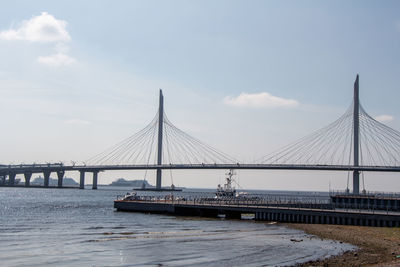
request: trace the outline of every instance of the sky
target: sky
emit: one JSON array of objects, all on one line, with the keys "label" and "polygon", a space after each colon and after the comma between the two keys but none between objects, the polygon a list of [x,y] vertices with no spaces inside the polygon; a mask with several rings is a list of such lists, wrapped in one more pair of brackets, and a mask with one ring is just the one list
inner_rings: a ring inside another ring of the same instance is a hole
[{"label": "sky", "polygon": [[[400,3],[396,1],[150,1],[17,1],[4,1],[0,10],[0,116],[2,130],[0,164],[13,164],[39,162],[82,162],[143,128],[153,119],[158,107],[158,89],[163,88],[167,116],[177,127],[208,144],[245,162],[250,162],[329,124],[343,114],[351,103],[355,76],[360,74],[360,101],[370,115],[396,130],[400,130],[400,111],[398,107],[400,76]],[[328,186],[344,190],[348,173],[271,172],[240,171],[238,179],[242,188],[252,188],[282,190],[328,190]],[[205,171],[189,172],[177,171],[173,176],[175,185],[194,187],[215,187],[224,173]],[[367,190],[400,191],[400,181],[397,174],[365,174]],[[143,172],[117,173],[100,173],[100,183],[108,183],[118,178],[143,179]],[[163,184],[168,186],[170,178],[166,177]],[[66,174],[77,179],[77,174]]]}]

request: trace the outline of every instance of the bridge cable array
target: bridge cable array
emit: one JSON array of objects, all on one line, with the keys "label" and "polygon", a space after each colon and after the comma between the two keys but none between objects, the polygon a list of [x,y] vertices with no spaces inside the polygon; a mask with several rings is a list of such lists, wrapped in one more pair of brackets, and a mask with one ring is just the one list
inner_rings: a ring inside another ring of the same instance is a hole
[{"label": "bridge cable array", "polygon": [[[163,119],[163,126],[162,159],[163,164],[234,164],[238,162],[236,159],[202,142],[174,126],[164,112]],[[85,161],[87,165],[155,165],[157,161],[157,156],[159,115],[158,112],[151,122],[143,129],[106,150]]]},{"label": "bridge cable array", "polygon": [[[337,120],[325,127],[313,133],[302,138],[297,141],[261,158],[257,162],[263,164],[314,165],[353,165],[353,145],[354,141],[353,130],[353,119],[354,101],[344,114]],[[399,166],[400,162],[400,132],[389,127],[371,117],[360,104],[359,109],[359,151],[360,155],[359,162],[359,166]]]}]

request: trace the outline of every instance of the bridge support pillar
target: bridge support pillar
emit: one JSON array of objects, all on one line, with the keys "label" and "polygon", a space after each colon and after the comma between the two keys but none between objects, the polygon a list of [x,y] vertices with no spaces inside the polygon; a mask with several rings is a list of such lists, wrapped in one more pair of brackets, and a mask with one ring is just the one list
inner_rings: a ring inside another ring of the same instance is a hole
[{"label": "bridge support pillar", "polygon": [[15,184],[15,180],[16,174],[14,173],[9,173],[9,178],[8,185],[10,186],[14,186]]},{"label": "bridge support pillar", "polygon": [[359,178],[360,172],[358,171],[353,171],[353,193],[354,195],[358,195],[359,193]]},{"label": "bridge support pillar", "polygon": [[25,172],[24,174],[25,182],[25,186],[28,187],[30,186],[30,180],[32,176],[32,172]]},{"label": "bridge support pillar", "polygon": [[161,189],[162,185],[162,180],[161,182],[162,174],[162,169],[157,169],[156,182],[156,189]]},{"label": "bridge support pillar", "polygon": [[49,187],[49,180],[51,172],[49,171],[45,171],[43,172],[44,176],[44,187],[47,187],[45,188]]},{"label": "bridge support pillar", "polygon": [[98,177],[98,172],[100,171],[94,171],[93,174],[93,178],[92,189],[95,190],[97,189]]},{"label": "bridge support pillar", "polygon": [[85,179],[85,171],[80,171],[80,184],[79,189],[84,189]]},{"label": "bridge support pillar", "polygon": [[63,186],[63,180],[65,173],[65,171],[57,171],[58,184],[58,188],[62,188]]}]

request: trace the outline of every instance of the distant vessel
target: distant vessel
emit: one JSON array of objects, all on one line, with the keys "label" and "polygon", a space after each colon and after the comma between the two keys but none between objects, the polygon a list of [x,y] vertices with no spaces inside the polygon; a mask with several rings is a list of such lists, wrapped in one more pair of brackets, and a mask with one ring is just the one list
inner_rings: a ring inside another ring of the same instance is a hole
[{"label": "distant vessel", "polygon": [[235,197],[237,196],[235,187],[232,186],[233,178],[234,175],[236,175],[233,169],[230,169],[228,173],[226,173],[227,177],[226,178],[226,182],[223,186],[223,188],[219,183],[218,185],[215,198],[219,198]]}]

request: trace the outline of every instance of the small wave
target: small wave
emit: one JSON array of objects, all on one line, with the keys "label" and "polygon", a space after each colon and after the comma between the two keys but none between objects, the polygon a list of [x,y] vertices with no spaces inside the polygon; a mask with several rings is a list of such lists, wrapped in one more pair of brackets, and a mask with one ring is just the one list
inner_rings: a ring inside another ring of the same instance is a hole
[{"label": "small wave", "polygon": [[115,226],[117,227],[112,227],[112,229],[124,229],[127,227],[121,226]]},{"label": "small wave", "polygon": [[100,226],[96,226],[94,227],[90,227],[84,229],[86,230],[95,230],[104,229],[104,227]]}]

